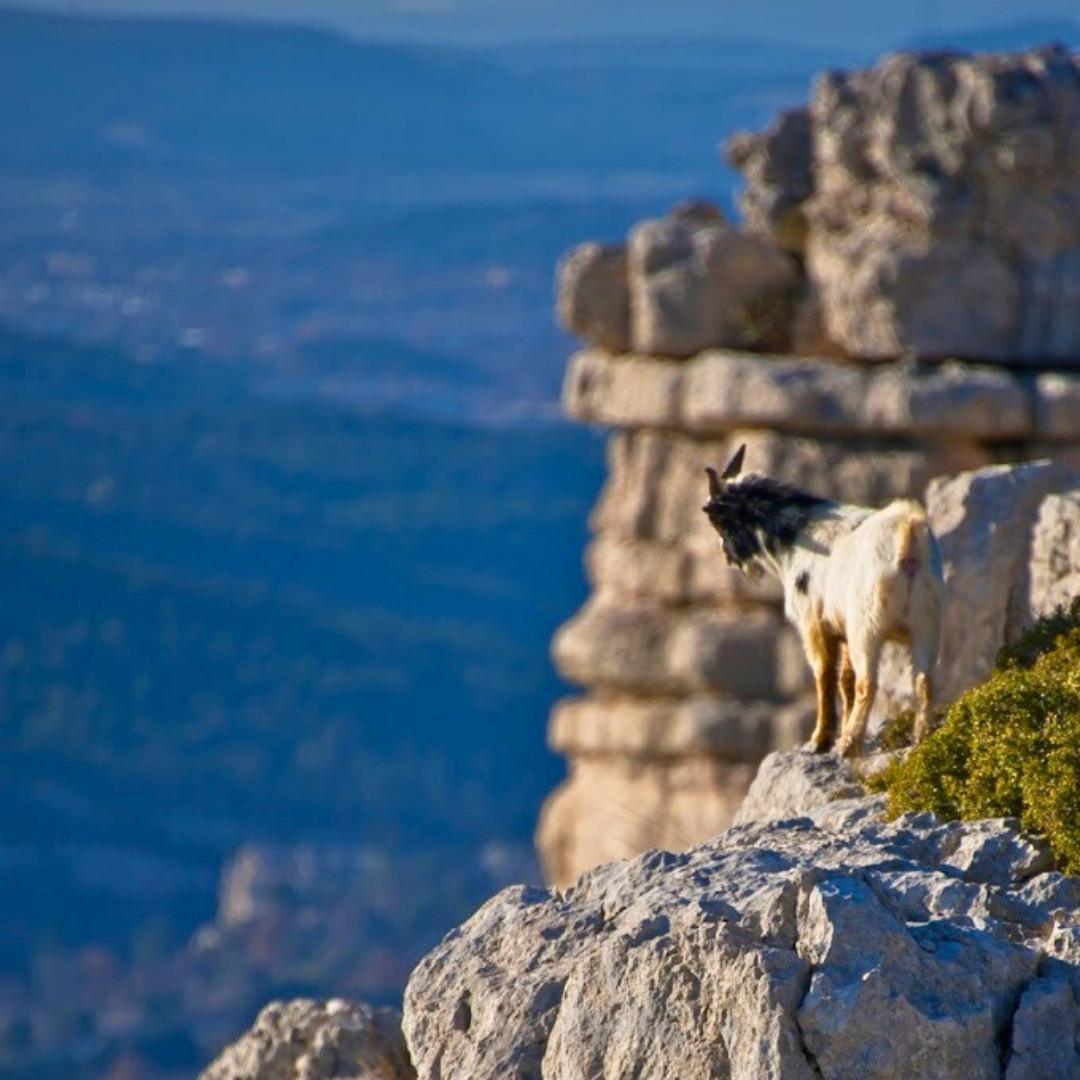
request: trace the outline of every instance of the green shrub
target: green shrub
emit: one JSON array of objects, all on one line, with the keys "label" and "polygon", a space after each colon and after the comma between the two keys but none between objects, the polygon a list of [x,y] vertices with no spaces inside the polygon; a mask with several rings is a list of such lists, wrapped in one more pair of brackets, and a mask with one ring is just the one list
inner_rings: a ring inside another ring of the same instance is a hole
[{"label": "green shrub", "polygon": [[1071,605],[1036,623],[1013,645],[1001,650],[995,671],[986,682],[963,695],[947,710],[942,725],[908,756],[874,778],[872,788],[887,791],[889,815],[928,810],[947,820],[1008,816],[1018,818],[1025,829],[1045,835],[1062,869],[1080,874],[1080,596]]}]

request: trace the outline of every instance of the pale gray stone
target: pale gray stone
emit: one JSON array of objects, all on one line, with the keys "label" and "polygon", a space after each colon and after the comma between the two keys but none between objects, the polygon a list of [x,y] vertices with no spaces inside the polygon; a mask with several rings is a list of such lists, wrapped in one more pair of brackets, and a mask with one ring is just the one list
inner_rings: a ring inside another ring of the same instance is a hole
[{"label": "pale gray stone", "polygon": [[779,608],[783,593],[778,580],[770,576],[752,579],[718,559],[715,536],[698,534],[683,544],[626,538],[603,533],[595,538],[586,550],[585,561],[589,579],[599,595],[614,603],[630,600],[659,600],[674,607],[695,604],[771,604]]},{"label": "pale gray stone", "polygon": [[[711,753],[694,752],[646,757],[624,754],[600,755],[580,754],[570,757],[570,775],[544,803],[536,835],[536,845],[544,866],[545,879],[556,887],[568,887],[592,867],[658,847],[683,850],[717,834],[730,823],[756,771],[756,766]],[[798,707],[777,710],[785,715]]]},{"label": "pale gray stone", "polygon": [[571,756],[622,755],[646,759],[667,758],[697,754],[712,754],[726,759],[754,763],[777,746],[791,746],[800,740],[798,731],[793,731],[788,715],[773,702],[763,702],[705,693],[699,693],[675,698],[603,695],[561,701],[551,715],[548,740],[552,750]]},{"label": "pale gray stone", "polygon": [[[931,1076],[951,1080],[975,1077],[1071,1075],[1075,1048],[1078,908],[1049,900],[1062,895],[1060,875],[1034,873],[1032,861],[1015,857],[1028,841],[1009,822],[939,824],[930,814],[911,815],[890,824],[880,818],[880,800],[841,795],[853,781],[843,761],[831,772],[824,756],[789,754],[773,758],[774,786],[783,791],[807,788],[793,808],[817,803],[813,815],[742,824],[683,854],[660,850],[596,868],[563,892],[517,886],[495,897],[419,964],[406,989],[404,1031],[421,1075],[577,1080],[586,1076],[782,1078]],[[944,853],[980,852],[965,872],[941,860]],[[975,881],[969,871],[986,860]],[[785,780],[785,768],[802,779]]]},{"label": "pale gray stone", "polygon": [[1062,467],[1045,461],[1015,466],[997,466],[931,482],[926,497],[930,520],[942,548],[947,594],[937,675],[937,700],[946,703],[984,679],[992,669],[998,651],[1030,621],[1028,581],[1034,529],[1040,505],[1049,493],[1077,487],[1076,476]]},{"label": "pale gray stone", "polygon": [[367,1005],[335,999],[324,1002],[302,999],[273,1003],[261,1011],[252,1029],[223,1051],[219,1057],[200,1074],[200,1080],[412,1080],[417,1076],[410,1062],[401,1031],[401,1015],[390,1009],[373,1009]]},{"label": "pale gray stone", "polygon": [[602,350],[590,349],[577,353],[571,360],[564,380],[562,402],[564,411],[570,416],[588,423],[597,423],[615,427],[671,427],[680,424],[679,410],[684,364],[675,361],[613,354]]},{"label": "pale gray stone", "polygon": [[1052,47],[1011,54],[896,53],[869,70],[828,73],[818,80],[808,113],[784,114],[769,132],[735,139],[728,154],[749,182],[742,200],[749,222],[781,244],[804,250],[811,292],[820,302],[826,336],[857,358],[888,358],[904,355],[1077,364],[1080,351],[1080,221],[1074,209],[1080,175],[1080,60],[1065,49]]},{"label": "pale gray stone", "polygon": [[832,754],[811,754],[798,750],[774,752],[763,759],[734,823],[768,822],[803,816],[829,803],[864,795],[863,787],[847,760]]},{"label": "pale gray stone", "polygon": [[739,204],[748,228],[771,238],[778,246],[797,253],[802,253],[807,228],[802,205],[813,192],[812,159],[812,128],[809,110],[805,108],[782,110],[766,131],[759,133],[739,133],[728,140],[725,147],[726,159],[747,178],[747,184],[740,196]]},{"label": "pale gray stone", "polygon": [[639,352],[674,357],[688,357],[710,347],[784,347],[787,339],[800,273],[795,261],[767,243],[712,218],[693,215],[677,215],[641,223],[631,231],[628,247],[632,347]]},{"label": "pale gray stone", "polygon": [[[681,428],[702,435],[723,434],[737,428],[768,428],[805,434],[856,435],[871,431],[876,434],[926,438],[1016,440],[1032,435],[1034,406],[1031,391],[1015,375],[984,365],[949,363],[934,365],[880,365],[872,369],[841,361],[709,350],[684,363],[638,355],[618,356],[594,348],[577,354],[571,361],[564,385],[563,406],[575,419],[617,427]],[[1048,383],[1043,398],[1043,413],[1055,408],[1054,425],[1070,403],[1050,397],[1054,384]],[[1057,429],[1047,420],[1048,431]]]},{"label": "pale gray stone", "polygon": [[581,684],[658,693],[682,693],[709,690],[751,698],[767,698],[774,692],[778,616],[766,608],[742,613],[697,611],[677,612],[654,605],[629,603],[609,606],[593,600],[557,632],[552,648],[557,667],[567,679]]},{"label": "pale gray stone", "polygon": [[560,321],[566,329],[600,346],[622,352],[630,347],[630,308],[626,247],[589,242],[578,246],[560,261],[557,276],[558,311]]},{"label": "pale gray stone", "polygon": [[1047,974],[1030,982],[1024,989],[1013,1020],[1011,1050],[1005,1074],[1006,1080],[1047,1080],[1080,1076],[1080,1007],[1077,1003],[1077,975],[1063,965],[1053,965]]}]

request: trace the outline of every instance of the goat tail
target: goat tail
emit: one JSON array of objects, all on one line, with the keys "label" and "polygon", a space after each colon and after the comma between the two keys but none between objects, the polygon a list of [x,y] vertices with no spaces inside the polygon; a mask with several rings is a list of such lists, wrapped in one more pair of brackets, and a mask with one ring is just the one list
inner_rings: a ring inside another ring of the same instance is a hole
[{"label": "goat tail", "polygon": [[909,579],[913,579],[929,559],[929,526],[925,510],[921,504],[913,500],[897,501],[900,514],[896,529],[896,567]]}]

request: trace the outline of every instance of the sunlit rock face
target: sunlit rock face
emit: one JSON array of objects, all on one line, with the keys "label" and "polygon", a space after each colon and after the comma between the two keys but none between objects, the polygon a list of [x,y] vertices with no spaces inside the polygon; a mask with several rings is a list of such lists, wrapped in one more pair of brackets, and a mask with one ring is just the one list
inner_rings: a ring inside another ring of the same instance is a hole
[{"label": "sunlit rock face", "polygon": [[864,797],[846,762],[792,751],[766,759],[739,825],[686,853],[656,851],[592,870],[566,892],[516,886],[491,900],[420,963],[407,987],[403,1026],[417,1072],[425,1076],[575,1080],[587,1076],[780,1078],[933,1076],[945,1079],[1067,1077],[1080,1073],[1080,881],[1051,871],[1048,850],[1006,820],[940,824],[929,814],[883,822],[880,797]]},{"label": "sunlit rock face", "polygon": [[[813,711],[810,674],[794,631],[783,620],[779,585],[770,578],[751,580],[726,566],[716,537],[700,509],[705,496],[704,465],[720,465],[745,443],[748,467],[841,501],[876,506],[910,494],[924,500],[942,545],[949,588],[937,682],[938,701],[948,701],[987,675],[998,650],[1037,615],[1068,599],[1075,583],[1080,426],[1070,428],[1060,418],[1080,400],[1080,375],[1022,376],[999,366],[966,364],[862,366],[843,361],[708,350],[686,361],[588,348],[571,360],[563,405],[574,418],[615,428],[609,445],[608,478],[591,518],[594,536],[584,556],[594,594],[554,637],[553,657],[564,678],[585,688],[585,696],[560,704],[552,715],[550,744],[570,760],[570,775],[545,806],[537,841],[550,881],[567,885],[589,866],[657,846],[680,848],[709,837],[728,824],[762,755],[805,739]],[[891,714],[912,705],[912,677],[903,649],[887,644],[872,732]],[[993,464],[1027,457],[1042,458],[1042,465]]]},{"label": "sunlit rock face", "polygon": [[1017,54],[896,54],[869,70],[824,75],[816,83],[809,108],[783,115],[766,133],[732,139],[728,157],[748,178],[743,203],[750,229],[804,255],[809,288],[820,298],[827,334],[851,357],[886,358],[904,354],[1080,365],[1080,214],[1080,60],[1063,49],[1050,47]]},{"label": "sunlit rock face", "polygon": [[[555,708],[550,745],[569,760],[569,775],[544,808],[536,840],[550,881],[566,886],[592,865],[659,845],[683,848],[728,825],[763,754],[802,742],[812,712],[810,675],[794,633],[784,624],[778,585],[730,571],[703,513],[705,465],[720,466],[745,442],[747,467],[832,499],[877,507],[899,496],[928,500],[933,524],[943,532],[953,593],[938,675],[942,700],[984,675],[995,651],[1032,616],[1065,599],[1075,580],[1074,469],[1080,468],[1080,72],[1075,56],[1044,48],[1014,55],[897,54],[866,71],[822,76],[806,107],[785,112],[765,132],[734,137],[728,155],[746,178],[741,223],[698,201],[634,227],[624,242],[582,245],[559,268],[559,308],[564,325],[586,341],[566,372],[563,409],[578,421],[610,427],[608,478],[594,509],[585,561],[594,593],[553,639],[554,663],[583,695]],[[889,646],[876,722],[909,702],[910,674],[899,651]],[[993,468],[1038,459],[1053,463],[1041,472],[997,474]]]}]

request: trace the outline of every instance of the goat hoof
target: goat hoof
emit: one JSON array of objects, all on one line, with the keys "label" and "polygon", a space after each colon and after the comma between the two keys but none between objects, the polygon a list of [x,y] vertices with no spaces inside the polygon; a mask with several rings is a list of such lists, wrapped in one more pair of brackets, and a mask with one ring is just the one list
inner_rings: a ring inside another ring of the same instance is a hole
[{"label": "goat hoof", "polygon": [[837,744],[837,752],[839,756],[848,759],[858,758],[863,756],[861,743],[857,743],[853,742],[842,742]]}]

